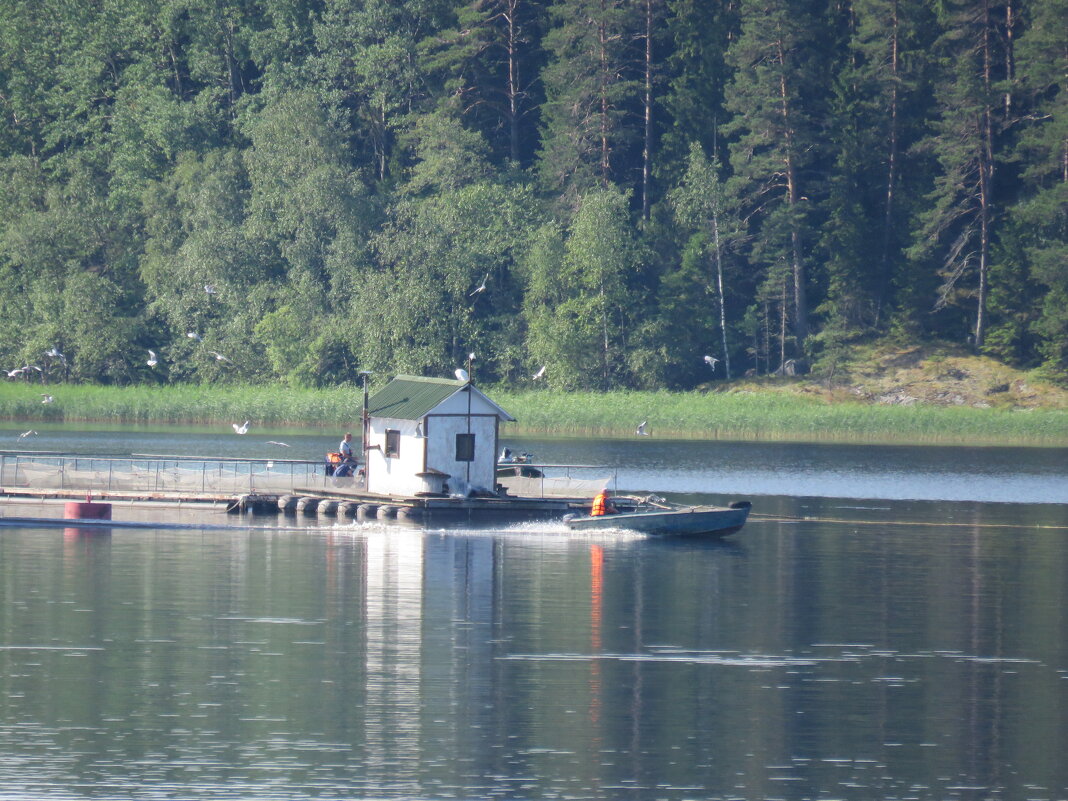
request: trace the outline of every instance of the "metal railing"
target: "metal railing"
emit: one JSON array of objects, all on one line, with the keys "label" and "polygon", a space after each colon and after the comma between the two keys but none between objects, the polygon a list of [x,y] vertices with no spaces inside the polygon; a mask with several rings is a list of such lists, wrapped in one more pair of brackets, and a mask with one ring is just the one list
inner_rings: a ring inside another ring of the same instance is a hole
[{"label": "metal railing", "polygon": [[325,476],[325,464],[320,461],[136,455],[128,457],[112,457],[43,453],[0,453],[0,487],[10,490],[21,489],[102,492],[203,495],[253,493],[286,493],[300,487],[335,487],[346,481]]},{"label": "metal railing", "polygon": [[[599,465],[547,464],[523,461],[498,463],[497,483],[503,485],[511,495],[526,497],[578,497],[593,496],[602,488],[615,488],[617,475],[615,467]],[[501,471],[511,471],[513,475],[504,475]]]}]

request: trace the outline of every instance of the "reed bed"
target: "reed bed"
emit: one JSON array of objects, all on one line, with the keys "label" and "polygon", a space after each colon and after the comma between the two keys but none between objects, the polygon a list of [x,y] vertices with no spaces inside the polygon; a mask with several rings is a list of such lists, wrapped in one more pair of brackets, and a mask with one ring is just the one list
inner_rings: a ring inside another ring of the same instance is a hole
[{"label": "reed bed", "polygon": [[[699,393],[643,392],[579,393],[491,389],[487,393],[518,419],[502,433],[598,437],[633,437],[638,424],[647,420],[650,434],[661,438],[783,441],[1068,446],[1068,410],[1037,410],[1020,411],[960,407],[871,405],[833,402],[782,393]],[[259,425],[351,425],[359,420],[363,392],[356,386],[317,390],[269,386],[202,386],[198,385],[113,387],[70,385],[0,384],[0,418],[23,421],[184,424],[241,422],[248,419]],[[42,391],[54,395],[54,403],[42,404]]]},{"label": "reed bed", "polygon": [[[216,386],[194,385],[111,387],[82,385],[35,386],[29,385],[0,385],[0,417],[27,421],[70,422],[157,423],[162,424],[240,422],[248,419],[260,424],[299,425],[315,423],[346,424],[359,420],[362,401],[362,389],[352,387],[321,390],[299,389],[268,385],[246,386]],[[49,404],[42,404],[42,391],[51,393],[55,400]]]},{"label": "reed bed", "polygon": [[656,437],[779,441],[1068,446],[1068,412],[1061,410],[1016,411],[962,407],[871,405],[856,403],[835,403],[783,393],[684,393],[656,392],[572,393],[529,392],[517,393],[496,392],[493,398],[518,419],[509,431],[531,434],[544,433],[610,437],[633,436],[639,423],[647,421],[647,432]]}]

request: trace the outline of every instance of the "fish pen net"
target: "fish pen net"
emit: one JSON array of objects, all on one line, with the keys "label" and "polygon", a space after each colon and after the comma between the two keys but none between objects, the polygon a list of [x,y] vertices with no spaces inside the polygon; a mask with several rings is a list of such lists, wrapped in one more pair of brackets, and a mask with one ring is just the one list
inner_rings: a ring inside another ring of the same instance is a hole
[{"label": "fish pen net", "polygon": [[187,495],[291,492],[297,486],[325,486],[323,465],[317,462],[254,460],[204,460],[115,458],[61,456],[2,456],[0,460],[0,486],[13,489],[49,490]]}]

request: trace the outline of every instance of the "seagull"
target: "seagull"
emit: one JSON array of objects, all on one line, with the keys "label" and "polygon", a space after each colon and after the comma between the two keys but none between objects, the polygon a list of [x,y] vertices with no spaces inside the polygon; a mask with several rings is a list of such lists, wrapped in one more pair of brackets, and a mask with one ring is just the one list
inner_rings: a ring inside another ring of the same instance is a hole
[{"label": "seagull", "polygon": [[704,360],[714,371],[716,363],[718,363],[719,359],[710,355],[704,355]]},{"label": "seagull", "polygon": [[191,331],[186,334],[187,337],[196,341],[201,341],[201,336],[196,332]]},{"label": "seagull", "polygon": [[546,371],[547,366],[543,366],[532,376],[532,380],[538,380],[543,377]]},{"label": "seagull", "polygon": [[204,290],[208,295],[212,295],[217,293],[215,285],[211,284],[204,284]]},{"label": "seagull", "polygon": [[157,355],[153,350],[148,349],[149,358],[146,362],[147,366],[154,367],[158,364]]},{"label": "seagull", "polygon": [[39,372],[43,372],[41,367],[34,365],[25,365],[22,369],[23,371],[34,370]]},{"label": "seagull", "polygon": [[242,435],[246,434],[249,428],[249,422],[247,419],[242,427],[235,423],[232,426],[236,434]]},{"label": "seagull", "polygon": [[42,404],[49,404],[54,402],[54,397],[49,394],[41,393],[42,400]]},{"label": "seagull", "polygon": [[51,349],[46,352],[46,355],[52,358],[58,359],[64,363],[66,363],[66,358],[54,345]]},{"label": "seagull", "polygon": [[284,447],[291,447],[287,443],[276,441],[267,441],[266,445],[267,444]]},{"label": "seagull", "polygon": [[220,353],[210,350],[209,349],[208,353],[214,356],[217,361],[232,363],[230,359]]},{"label": "seagull", "polygon": [[465,382],[469,380],[469,375],[467,371],[461,368],[457,368],[454,372],[457,380]]},{"label": "seagull", "polygon": [[23,368],[18,368],[5,372],[9,378],[13,378],[23,374],[24,370]]},{"label": "seagull", "polygon": [[38,432],[35,430],[29,430],[24,432],[18,436],[19,440],[32,436],[37,436]]},{"label": "seagull", "polygon": [[648,432],[645,430],[647,425],[647,421],[643,421],[643,422],[639,424],[635,433],[639,436],[649,436]]},{"label": "seagull", "polygon": [[473,296],[481,293],[485,291],[487,283],[489,276],[488,272],[483,279],[482,283],[471,292],[470,291],[469,296]]}]

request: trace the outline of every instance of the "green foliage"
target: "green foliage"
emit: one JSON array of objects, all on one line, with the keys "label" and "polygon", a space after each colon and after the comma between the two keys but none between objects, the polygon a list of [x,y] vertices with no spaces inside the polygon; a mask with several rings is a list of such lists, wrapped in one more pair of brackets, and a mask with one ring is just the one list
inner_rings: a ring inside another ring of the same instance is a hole
[{"label": "green foliage", "polygon": [[[818,400],[787,394],[668,392],[554,392],[491,390],[492,397],[519,420],[503,429],[504,435],[541,434],[631,437],[638,422],[648,419],[648,429],[657,437],[818,442],[949,444],[1007,444],[1063,447],[1068,441],[1068,413],[1062,410],[1035,411],[1025,414],[1004,410],[961,407],[876,406],[844,403],[828,405]],[[362,390],[354,384],[315,389],[243,384],[225,386],[185,384],[166,386],[68,386],[50,389],[55,403],[42,406],[39,385],[28,383],[0,383],[0,419],[61,422],[190,423],[228,427],[233,422],[251,418],[254,425],[316,425],[351,426],[359,420]]]},{"label": "green foliage", "polygon": [[641,302],[641,291],[634,285],[642,255],[627,210],[627,197],[621,193],[609,190],[589,192],[581,198],[578,211],[563,241],[552,227],[541,230],[535,252],[527,267],[531,298],[527,308],[533,361],[550,366],[552,385],[568,388],[607,388],[628,374],[628,342],[635,305]]},{"label": "green foliage", "polygon": [[[0,0],[0,357],[9,369],[38,363],[41,380],[130,384],[274,382],[313,388],[354,380],[360,368],[449,375],[474,352],[477,378],[525,387],[537,370],[556,389],[692,388],[804,357],[829,376],[855,339],[892,333],[907,341],[934,335],[1052,375],[1068,375],[1068,192],[1064,169],[1068,124],[1064,75],[1068,1],[862,0],[840,5],[796,0],[256,0],[62,0]],[[55,347],[66,359],[43,359]]]},{"label": "green foliage", "polygon": [[1068,441],[1068,414],[1059,409],[1022,414],[1004,410],[957,407],[881,406],[845,403],[827,404],[818,400],[784,393],[608,392],[496,392],[493,398],[517,418],[517,424],[509,424],[509,433],[548,433],[584,436],[632,437],[636,424],[647,419],[649,432],[659,437],[815,442],[1005,444],[1026,444],[1055,446]]}]

